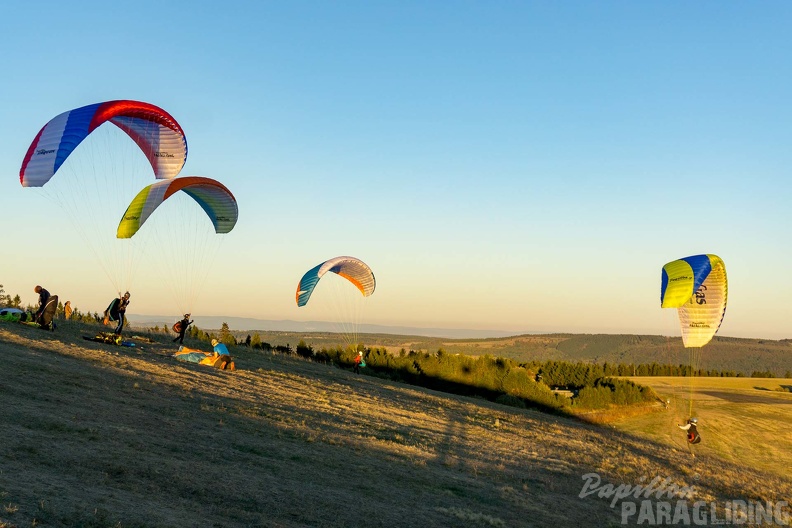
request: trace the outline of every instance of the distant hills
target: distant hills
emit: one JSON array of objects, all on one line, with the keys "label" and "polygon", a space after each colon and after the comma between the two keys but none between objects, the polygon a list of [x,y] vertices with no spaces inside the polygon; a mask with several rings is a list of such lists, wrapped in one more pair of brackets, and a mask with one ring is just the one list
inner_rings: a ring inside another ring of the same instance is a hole
[{"label": "distant hills", "polygon": [[[338,325],[331,322],[313,321],[273,320],[265,320],[250,318],[213,316],[195,316],[195,323],[199,328],[207,330],[220,328],[224,322],[228,324],[230,329],[234,331],[272,331],[295,332],[339,332]],[[506,337],[515,334],[515,332],[484,330],[433,328],[362,324],[357,327],[360,333],[377,334],[414,335],[432,337],[440,337],[461,339]],[[131,314],[127,317],[133,325],[146,327],[163,326],[171,327],[177,319],[172,316],[152,315],[137,315]]]}]

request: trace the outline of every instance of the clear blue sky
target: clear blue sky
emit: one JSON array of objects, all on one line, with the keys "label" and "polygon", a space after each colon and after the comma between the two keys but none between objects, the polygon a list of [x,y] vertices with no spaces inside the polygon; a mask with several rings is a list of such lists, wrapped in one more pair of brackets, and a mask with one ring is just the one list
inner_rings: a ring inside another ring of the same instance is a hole
[{"label": "clear blue sky", "polygon": [[[293,297],[301,273],[330,257],[353,254],[370,264],[377,277],[377,292],[367,300],[365,322],[413,326],[600,333],[673,333],[659,302],[660,269],[665,262],[697,253],[715,253],[725,260],[730,281],[729,306],[719,335],[775,338],[792,337],[791,166],[792,3],[786,2],[203,2],[144,2],[9,2],[0,19],[0,190],[6,227],[0,236],[0,284],[33,303],[32,287],[39,282],[85,309],[102,311],[114,290],[56,214],[17,180],[22,157],[39,128],[60,112],[100,101],[131,98],[156,104],[174,115],[186,132],[190,152],[182,174],[209,176],[224,182],[237,196],[241,218],[213,264],[194,313],[279,319],[332,319],[330,312],[298,310]],[[178,313],[156,282],[167,278],[144,266],[133,297],[132,314]]]}]

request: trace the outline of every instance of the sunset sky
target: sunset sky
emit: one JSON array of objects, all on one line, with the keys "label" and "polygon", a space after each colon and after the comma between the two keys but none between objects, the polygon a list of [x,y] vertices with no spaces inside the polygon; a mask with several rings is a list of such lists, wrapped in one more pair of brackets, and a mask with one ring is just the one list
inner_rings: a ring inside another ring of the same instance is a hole
[{"label": "sunset sky", "polygon": [[[183,126],[190,151],[182,175],[208,176],[224,183],[238,199],[239,222],[207,265],[192,314],[291,320],[332,320],[336,315],[323,301],[331,292],[318,288],[308,306],[297,309],[294,290],[304,271],[339,254],[359,257],[374,270],[378,288],[365,302],[363,323],[534,332],[673,334],[679,330],[659,306],[660,271],[666,261],[710,252],[724,259],[729,279],[729,303],[719,336],[792,338],[792,169],[792,54],[792,5],[788,2],[387,2],[149,2],[132,2],[9,2],[0,18],[0,189],[5,227],[0,235],[0,285],[32,304],[38,283],[84,310],[102,311],[116,289],[61,211],[35,190],[21,187],[18,174],[25,152],[40,128],[58,113],[114,98],[145,101],[166,109]],[[133,295],[130,313],[179,315],[180,305],[163,285],[176,280],[163,264],[142,261],[128,286]],[[141,154],[127,149],[112,162],[134,166]],[[80,173],[55,177],[81,186]],[[113,230],[124,209],[106,220]]]}]

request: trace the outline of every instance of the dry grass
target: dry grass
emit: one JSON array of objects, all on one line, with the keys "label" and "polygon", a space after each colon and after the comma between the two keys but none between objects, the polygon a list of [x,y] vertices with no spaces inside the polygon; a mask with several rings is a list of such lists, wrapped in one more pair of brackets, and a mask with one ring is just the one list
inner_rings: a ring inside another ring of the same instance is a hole
[{"label": "dry grass", "polygon": [[616,526],[619,513],[604,498],[578,498],[585,473],[599,472],[604,482],[636,484],[644,477],[667,476],[684,485],[694,484],[701,500],[744,498],[778,500],[790,498],[791,480],[707,453],[693,459],[684,449],[604,427],[389,382],[290,357],[236,349],[237,372],[229,372],[178,362],[169,357],[176,347],[164,340],[132,349],[82,341],[80,325],[62,325],[55,334],[8,323],[0,325],[0,352],[4,365],[0,388],[3,404],[0,419],[0,496],[7,507],[0,511],[0,526],[385,526],[464,527],[473,526]]},{"label": "dry grass", "polygon": [[683,441],[675,424],[684,422],[691,413],[699,419],[699,431],[703,439],[696,452],[716,455],[721,458],[769,473],[789,475],[792,462],[792,394],[782,390],[786,387],[792,387],[792,379],[764,378],[721,378],[637,377],[630,379],[639,384],[651,386],[660,396],[671,401],[670,410],[636,417],[626,417],[618,422],[619,429],[654,439],[662,439],[671,446]]}]

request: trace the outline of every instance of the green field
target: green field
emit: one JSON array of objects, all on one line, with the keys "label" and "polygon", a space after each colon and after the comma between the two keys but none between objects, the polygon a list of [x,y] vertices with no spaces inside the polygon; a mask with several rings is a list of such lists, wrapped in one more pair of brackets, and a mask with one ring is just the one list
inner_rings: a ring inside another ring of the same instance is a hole
[{"label": "green field", "polygon": [[696,454],[714,455],[728,461],[787,476],[792,463],[792,397],[792,379],[764,378],[727,378],[631,377],[634,382],[652,387],[661,397],[671,401],[668,410],[620,420],[615,424],[619,429],[676,447],[686,446],[684,432],[677,429],[676,424],[683,424],[691,414],[699,419],[699,431],[703,442],[693,447]]}]

